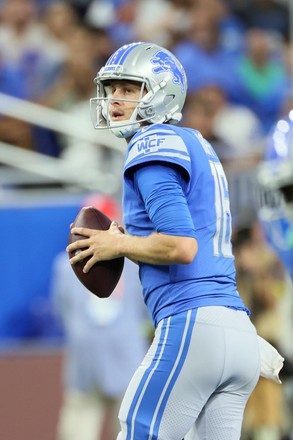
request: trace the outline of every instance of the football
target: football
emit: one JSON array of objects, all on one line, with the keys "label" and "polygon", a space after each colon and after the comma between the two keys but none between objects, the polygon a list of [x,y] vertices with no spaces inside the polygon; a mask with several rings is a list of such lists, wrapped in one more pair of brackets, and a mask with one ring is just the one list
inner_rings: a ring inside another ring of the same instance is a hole
[{"label": "football", "polygon": [[[119,280],[123,270],[124,264],[124,256],[116,259],[98,262],[90,269],[88,273],[84,273],[83,270],[84,266],[89,259],[89,257],[82,261],[72,265],[71,266],[79,280],[87,289],[97,296],[101,298],[109,297],[115,288]],[[74,221],[73,226],[99,230],[106,230],[110,228],[111,221],[103,212],[92,206],[82,207]],[[78,240],[86,239],[84,236],[69,233],[68,243],[70,244]],[[72,258],[77,251],[69,253],[69,258]]]}]

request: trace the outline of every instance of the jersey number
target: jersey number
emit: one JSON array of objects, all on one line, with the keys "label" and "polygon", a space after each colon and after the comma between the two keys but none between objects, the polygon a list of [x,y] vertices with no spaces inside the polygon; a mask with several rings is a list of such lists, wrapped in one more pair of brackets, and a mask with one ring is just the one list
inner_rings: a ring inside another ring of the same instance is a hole
[{"label": "jersey number", "polygon": [[220,162],[209,161],[212,174],[214,179],[215,199],[216,223],[216,230],[213,239],[213,244],[214,256],[222,256],[232,258],[233,256],[232,252],[231,239],[232,228],[231,227],[231,215],[227,180],[223,168]]}]

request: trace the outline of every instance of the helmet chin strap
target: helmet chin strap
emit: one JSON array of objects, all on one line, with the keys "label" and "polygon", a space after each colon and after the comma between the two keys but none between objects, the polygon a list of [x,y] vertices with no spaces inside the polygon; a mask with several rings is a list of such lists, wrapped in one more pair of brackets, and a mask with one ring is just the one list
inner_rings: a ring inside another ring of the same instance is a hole
[{"label": "helmet chin strap", "polygon": [[[140,129],[141,125],[139,122],[135,123],[131,122],[130,123],[129,125],[121,126],[121,122],[111,122],[110,125],[110,129],[111,131],[116,137],[121,138],[128,138],[132,136],[134,134]],[[117,127],[114,126],[117,125]]]}]

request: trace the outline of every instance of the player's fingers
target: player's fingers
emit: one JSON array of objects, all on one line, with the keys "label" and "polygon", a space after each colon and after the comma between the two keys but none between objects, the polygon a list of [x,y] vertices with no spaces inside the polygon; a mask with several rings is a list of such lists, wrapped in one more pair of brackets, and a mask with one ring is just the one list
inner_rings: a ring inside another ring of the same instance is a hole
[{"label": "player's fingers", "polygon": [[87,228],[78,227],[74,227],[71,229],[71,233],[75,235],[81,235],[86,237],[90,237],[90,236],[99,232],[99,231]]},{"label": "player's fingers", "polygon": [[91,255],[91,254],[90,250],[86,249],[87,250],[76,249],[78,250],[74,251],[74,256],[70,258],[70,264],[75,264],[79,262],[81,262],[86,258]]},{"label": "player's fingers", "polygon": [[97,259],[93,257],[92,258],[91,257],[84,266],[83,271],[84,273],[88,273],[89,271],[97,261]]},{"label": "player's fingers", "polygon": [[73,252],[79,249],[81,249],[88,248],[90,244],[89,245],[89,240],[85,239],[82,239],[70,244],[66,247],[66,250],[68,253]]}]

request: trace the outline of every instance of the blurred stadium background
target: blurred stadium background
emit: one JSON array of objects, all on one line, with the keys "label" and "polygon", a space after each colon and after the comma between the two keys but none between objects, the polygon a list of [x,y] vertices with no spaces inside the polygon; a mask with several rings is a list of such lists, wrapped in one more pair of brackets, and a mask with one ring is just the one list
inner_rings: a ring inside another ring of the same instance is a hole
[{"label": "blurred stadium background", "polygon": [[[206,138],[212,141],[222,160],[228,176],[234,220],[234,239],[240,289],[252,311],[259,333],[273,342],[288,359],[281,387],[257,390],[247,411],[242,440],[283,440],[293,438],[292,381],[293,341],[292,285],[280,263],[264,241],[258,224],[256,174],[272,125],[293,107],[293,0],[0,0],[0,190],[1,272],[0,339],[0,440],[56,440],[56,425],[62,398],[61,369],[64,341],[64,335],[53,313],[50,295],[52,264],[57,254],[65,248],[70,224],[75,217],[85,196],[98,193],[110,194],[120,201],[124,143],[108,133],[94,131],[91,124],[88,99],[96,94],[93,81],[96,72],[115,48],[135,40],[152,41],[166,46],[173,50],[186,68],[190,89],[183,122],[200,130]],[[257,437],[263,427],[265,435]]]}]

